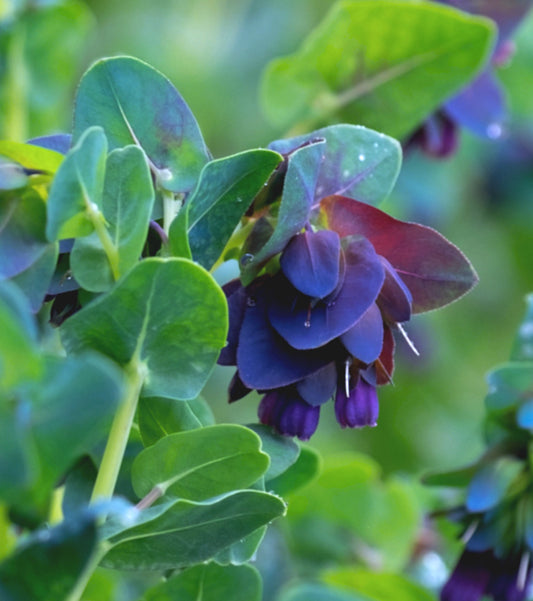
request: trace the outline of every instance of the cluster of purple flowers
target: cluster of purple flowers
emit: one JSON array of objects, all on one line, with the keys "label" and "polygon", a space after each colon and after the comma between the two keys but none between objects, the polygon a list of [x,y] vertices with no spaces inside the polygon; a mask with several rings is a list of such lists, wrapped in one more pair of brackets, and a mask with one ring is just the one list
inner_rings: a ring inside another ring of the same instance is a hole
[{"label": "cluster of purple flowers", "polygon": [[[332,196],[322,200],[322,209],[330,228],[315,230],[309,225],[292,237],[276,260],[280,263],[277,271],[262,274],[245,288],[238,279],[231,281],[224,288],[228,300],[230,320],[228,343],[221,353],[218,363],[238,367],[229,389],[229,401],[240,399],[253,389],[265,394],[259,406],[259,419],[283,434],[308,439],[316,430],[322,405],[334,398],[335,416],[342,427],[376,426],[379,409],[376,387],[392,380],[394,346],[393,330],[403,330],[401,324],[409,320],[413,311],[420,311],[441,306],[462,295],[475,283],[475,276],[464,256],[438,233],[427,227],[395,220],[376,208],[345,197]],[[464,278],[454,276],[442,287],[441,273],[456,273],[465,270]],[[424,252],[434,253],[432,257],[424,256]]]}]

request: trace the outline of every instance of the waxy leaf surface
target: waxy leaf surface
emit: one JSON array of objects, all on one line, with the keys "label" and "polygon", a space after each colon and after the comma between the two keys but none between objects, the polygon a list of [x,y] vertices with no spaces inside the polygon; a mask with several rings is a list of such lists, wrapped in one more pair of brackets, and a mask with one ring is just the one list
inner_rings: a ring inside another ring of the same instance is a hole
[{"label": "waxy leaf surface", "polygon": [[261,424],[253,424],[248,427],[255,432],[261,439],[262,443],[262,449],[270,458],[270,462],[268,469],[264,475],[266,481],[278,476],[285,471],[297,460],[300,450],[298,444],[293,440],[287,437],[277,434],[268,427]]},{"label": "waxy leaf surface", "polygon": [[261,578],[253,566],[221,566],[214,563],[208,563],[190,568],[172,577],[165,582],[151,589],[143,596],[142,601],[173,601],[177,599],[181,601],[219,601],[226,599],[233,601],[260,601],[262,588]]},{"label": "waxy leaf surface", "polygon": [[358,125],[344,124],[336,124],[315,131],[309,134],[288,139],[277,140],[268,146],[284,155],[303,145],[323,138],[326,143],[323,160],[320,166],[315,193],[315,202],[319,202],[324,197],[335,194],[342,195],[375,205],[387,197],[393,187],[399,172],[402,158],[401,146],[396,140],[385,135]]},{"label": "waxy leaf surface", "polygon": [[503,457],[496,461],[482,466],[476,473],[469,484],[467,491],[466,504],[466,508],[472,513],[488,511],[497,505],[504,497],[509,487],[522,468],[522,463],[517,459],[512,459],[507,457]]},{"label": "waxy leaf surface", "polygon": [[71,352],[79,352],[88,348],[95,349],[124,366],[133,360],[146,366],[147,370],[144,386],[144,396],[161,396],[185,400],[195,398],[203,386],[225,341],[227,329],[227,310],[224,295],[211,276],[200,267],[187,260],[175,258],[169,259],[150,258],[138,263],[111,291],[97,299],[67,320],[61,328],[63,344]]},{"label": "waxy leaf surface", "polygon": [[159,570],[183,567],[206,561],[228,546],[240,540],[285,512],[285,505],[280,498],[264,492],[248,490],[230,493],[218,499],[204,502],[196,502],[185,500],[171,500],[144,510],[139,515],[137,523],[129,527],[109,522],[104,533],[110,548],[101,565],[115,569],[136,570]]},{"label": "waxy leaf surface", "polygon": [[320,457],[317,452],[308,447],[301,446],[297,460],[284,472],[275,478],[266,481],[266,487],[271,490],[280,495],[285,496],[306,485],[316,477],[320,470]]},{"label": "waxy leaf surface", "polygon": [[132,481],[135,492],[141,499],[156,486],[164,493],[173,496],[198,501],[204,500],[236,489],[245,488],[254,483],[267,469],[270,462],[268,455],[261,451],[261,439],[249,429],[239,425],[215,425],[185,432],[170,434],[144,450],[136,458],[132,467]]},{"label": "waxy leaf surface", "polygon": [[193,188],[204,164],[208,161],[209,155],[195,119],[186,103],[168,79],[144,62],[130,57],[113,57],[99,60],[86,72],[79,85],[75,106],[73,139],[77,142],[85,129],[96,124],[104,128],[111,148],[115,148],[135,144],[144,150],[161,186],[177,193],[187,193]]},{"label": "waxy leaf surface", "polygon": [[362,0],[357,2],[345,1],[336,4],[322,22],[294,55],[274,60],[265,73],[263,84],[263,104],[268,117],[280,126],[287,127],[301,122],[319,125],[334,120],[361,124],[399,138],[409,133],[439,105],[466,84],[484,64],[491,50],[496,28],[489,21],[431,3]]},{"label": "waxy leaf surface", "polygon": [[70,260],[74,276],[83,288],[96,292],[108,290],[117,276],[123,275],[138,262],[146,239],[154,198],[154,192],[149,171],[143,151],[135,146],[129,146],[123,149],[117,149],[111,152],[106,160],[105,177],[101,205],[107,231],[114,250],[117,274],[113,274],[108,257],[96,232],[86,237],[77,239],[72,250]]},{"label": "waxy leaf surface", "polygon": [[55,151],[30,144],[26,144],[14,141],[0,140],[0,155],[18,163],[26,169],[34,171],[38,171],[52,174],[56,172],[64,158],[62,154]]},{"label": "waxy leaf surface", "polygon": [[510,408],[514,407],[527,400],[533,398],[533,363],[524,361],[522,362],[511,362],[504,365],[493,370],[488,374],[487,379],[489,390],[488,394],[485,399],[485,404],[488,411],[493,412],[504,411]]},{"label": "waxy leaf surface", "polygon": [[213,414],[207,402],[200,397],[187,401],[177,401],[173,399],[162,397],[141,397],[138,407],[137,416],[141,438],[145,446],[150,446],[168,434],[195,429],[215,424]]},{"label": "waxy leaf surface", "polygon": [[241,277],[245,285],[251,282],[264,262],[284,249],[289,240],[302,229],[309,219],[309,215],[314,199],[319,169],[325,149],[325,143],[322,139],[295,151],[290,157],[284,183],[277,224],[275,230],[264,246],[243,266]]},{"label": "waxy leaf surface", "polygon": [[471,264],[459,249],[432,228],[414,223],[402,222],[371,206],[341,196],[332,196],[322,200],[322,207],[326,215],[329,228],[335,231],[342,237],[352,235],[362,235],[370,241],[378,254],[386,258],[394,268],[413,296],[413,312],[417,313],[441,307],[459,298],[471,289],[477,282],[477,276]]},{"label": "waxy leaf surface", "polygon": [[73,148],[69,151],[57,172],[50,190],[47,206],[48,216],[46,228],[46,235],[49,241],[67,238],[73,238],[90,234],[94,228],[89,215],[99,209],[101,205],[105,170],[105,162],[107,151],[107,143],[105,135],[101,128],[91,128],[84,133]]},{"label": "waxy leaf surface", "polygon": [[[255,149],[211,162],[204,167],[197,186],[184,208],[189,210],[189,242],[194,259],[208,269],[216,262],[243,215],[250,205],[253,199],[263,186],[276,166],[283,159],[278,153],[264,149]],[[172,245],[172,227],[170,233]]]}]

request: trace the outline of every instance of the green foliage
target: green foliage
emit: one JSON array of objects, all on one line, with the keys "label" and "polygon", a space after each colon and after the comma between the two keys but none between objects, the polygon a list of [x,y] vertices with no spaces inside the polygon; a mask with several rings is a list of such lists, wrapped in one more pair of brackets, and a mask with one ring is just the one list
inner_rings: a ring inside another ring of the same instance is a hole
[{"label": "green foliage", "polygon": [[142,601],[171,601],[178,598],[182,601],[218,601],[222,599],[232,599],[232,601],[261,601],[261,581],[259,575],[255,569],[249,566],[220,566],[215,563],[209,563],[185,570],[147,592]]},{"label": "green foliage", "polygon": [[215,425],[195,430],[167,435],[152,446],[147,448],[138,455],[132,467],[132,481],[136,493],[141,499],[156,487],[162,494],[199,501],[251,485],[268,469],[269,457],[260,450],[260,439],[249,429],[235,425]]},{"label": "green foliage", "polygon": [[[225,300],[214,280],[200,267],[184,259],[167,259],[151,258],[138,263],[111,291],[97,299],[66,322],[61,329],[62,341],[69,352],[77,353],[88,348],[97,350],[124,366],[132,362],[144,365],[147,371],[143,392],[144,396],[163,396],[176,399],[193,399],[198,395],[212,368],[219,350],[224,344],[227,325]],[[122,315],[121,322],[116,321],[115,315]],[[140,289],[145,291],[143,295],[138,294]]]},{"label": "green foliage", "polygon": [[261,526],[284,514],[286,507],[280,498],[262,491],[233,491],[216,499],[201,502],[173,499],[144,510],[133,525],[125,527],[112,521],[104,528],[107,552],[102,561],[102,566],[128,570],[164,570],[193,565],[213,558],[217,553],[251,533]]},{"label": "green foliage", "polygon": [[170,82],[160,73],[142,61],[127,57],[116,57],[97,61],[85,74],[78,88],[75,107],[73,136],[75,141],[80,140],[86,129],[95,125],[103,127],[106,132],[111,150],[135,143],[143,149],[161,186],[176,193],[189,192],[194,186],[203,166],[208,160],[209,156],[196,121],[185,102]]},{"label": "green foliage", "polygon": [[[487,20],[475,17],[432,3],[380,1],[340,1],[294,55],[274,60],[265,73],[262,90],[264,109],[273,122],[284,127],[303,123],[307,129],[339,120],[350,123],[359,123],[397,137],[402,137],[409,133],[447,97],[458,91],[483,66],[492,47],[495,30]],[[450,77],[441,77],[446,72]]]}]

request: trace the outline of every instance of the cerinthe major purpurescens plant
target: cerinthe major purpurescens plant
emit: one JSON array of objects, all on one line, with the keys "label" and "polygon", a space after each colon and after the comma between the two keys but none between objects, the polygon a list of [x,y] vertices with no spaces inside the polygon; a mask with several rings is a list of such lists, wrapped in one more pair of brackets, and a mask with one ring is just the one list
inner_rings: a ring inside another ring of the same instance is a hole
[{"label": "cerinthe major purpurescens plant", "polygon": [[[114,569],[124,583],[132,571],[147,574],[135,599],[261,600],[261,579],[251,563],[270,524],[287,512],[286,496],[312,479],[319,469],[316,454],[291,438],[309,439],[317,429],[320,412],[331,409],[341,427],[376,426],[379,410],[376,388],[393,381],[395,339],[410,341],[405,326],[414,314],[440,308],[467,293],[478,280],[473,267],[459,249],[431,227],[397,219],[376,207],[392,190],[401,165],[401,144],[381,130],[405,141],[441,105],[479,74],[491,58],[496,29],[488,20],[427,3],[364,0],[338,3],[299,52],[270,64],[263,81],[263,99],[272,120],[292,131],[269,145],[214,159],[187,104],[169,81],[146,63],[126,56],[98,60],[83,76],[76,94],[72,132],[19,141],[0,141],[0,410],[0,599],[15,601],[79,601],[99,594],[100,567]],[[487,574],[470,542],[442,597],[454,601],[458,584],[478,569],[487,582],[476,584],[481,594],[516,594],[506,579],[509,565],[520,574],[519,600],[531,573],[523,558],[529,534],[501,549],[493,539],[482,552],[500,578]],[[259,391],[259,425],[216,424],[211,408],[221,399],[202,399],[201,393],[216,363],[237,368],[228,390],[230,402]],[[400,506],[412,510],[406,491],[398,482],[382,482],[363,461],[353,472],[388,519]],[[476,505],[491,465],[483,460],[460,518],[475,539],[492,528],[494,504]],[[375,29],[388,22],[394,38],[416,19],[423,19],[427,36],[401,44],[389,39],[386,57]],[[525,456],[525,450],[507,452],[500,429],[493,427],[506,477]],[[211,273],[231,259],[234,278],[220,286]],[[373,57],[362,67],[335,54],[339,39],[345,56]],[[410,93],[437,75],[432,89],[414,97]],[[368,549],[358,541],[356,555],[370,565]],[[391,579],[388,591],[415,586]],[[281,590],[275,600],[301,599]],[[453,144],[437,140],[440,156]],[[524,14],[512,12],[511,27]]]}]

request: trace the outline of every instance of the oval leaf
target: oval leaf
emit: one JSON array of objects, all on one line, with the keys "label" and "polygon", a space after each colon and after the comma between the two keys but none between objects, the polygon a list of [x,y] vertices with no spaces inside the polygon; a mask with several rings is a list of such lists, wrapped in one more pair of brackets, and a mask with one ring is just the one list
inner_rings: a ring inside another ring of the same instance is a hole
[{"label": "oval leaf", "polygon": [[90,348],[96,349],[124,366],[133,360],[146,365],[147,373],[143,390],[145,396],[161,396],[178,399],[193,399],[198,395],[206,380],[226,339],[227,325],[227,309],[224,295],[211,276],[200,267],[187,260],[175,258],[170,259],[150,258],[139,263],[108,293],[100,297],[67,320],[60,329],[64,345],[71,353]]},{"label": "oval leaf", "polygon": [[200,429],[168,435],[140,453],[135,460],[132,467],[132,481],[135,492],[141,498],[148,494],[155,486],[163,494],[199,501],[237,489],[250,486],[264,474],[270,462],[268,456],[260,450],[261,444],[260,438],[248,428],[236,425],[216,425]]}]

